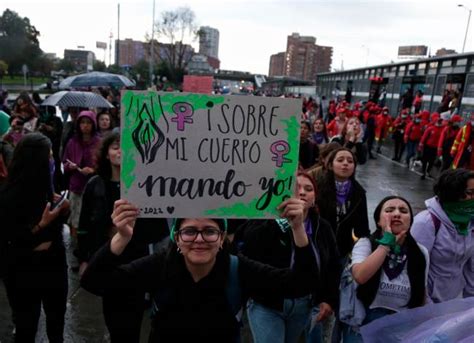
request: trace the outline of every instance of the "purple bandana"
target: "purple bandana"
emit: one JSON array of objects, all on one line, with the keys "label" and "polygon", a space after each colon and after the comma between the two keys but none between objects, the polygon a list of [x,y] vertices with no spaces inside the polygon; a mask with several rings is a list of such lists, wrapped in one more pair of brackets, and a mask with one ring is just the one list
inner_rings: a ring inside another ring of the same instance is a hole
[{"label": "purple bandana", "polygon": [[339,181],[335,181],[336,191],[336,195],[337,203],[343,206],[346,202],[350,193],[352,187],[352,183],[351,179],[346,181],[340,182]]}]

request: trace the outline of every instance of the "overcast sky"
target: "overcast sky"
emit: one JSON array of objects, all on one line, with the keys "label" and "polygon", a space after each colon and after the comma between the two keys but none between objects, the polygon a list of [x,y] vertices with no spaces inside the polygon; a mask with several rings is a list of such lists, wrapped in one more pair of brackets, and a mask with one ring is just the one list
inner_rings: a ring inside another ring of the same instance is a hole
[{"label": "overcast sky", "polygon": [[[163,10],[171,10],[187,5],[195,12],[198,25],[215,27],[220,31],[219,57],[221,61],[221,69],[241,70],[255,73],[268,74],[270,55],[286,50],[287,36],[294,32],[317,38],[317,44],[334,47],[332,68],[341,68],[341,63],[347,69],[385,63],[397,59],[397,47],[401,45],[428,45],[434,55],[437,49],[444,47],[461,52],[468,18],[468,10],[456,6],[461,3],[474,10],[474,0],[325,0],[165,0],[156,0],[156,19]],[[123,0],[119,1],[103,0],[29,0],[1,0],[0,5],[1,14],[7,8],[16,11],[20,16],[29,18],[31,22],[40,32],[40,45],[44,52],[53,52],[62,58],[64,49],[75,49],[78,45],[94,51],[97,59],[109,61],[109,52],[96,49],[96,41],[109,42],[110,31],[117,38],[117,3],[121,4],[120,39],[130,38],[143,41],[146,33],[151,33],[153,0]],[[474,51],[474,16],[470,25],[465,51]],[[198,51],[198,41],[190,42]]]}]

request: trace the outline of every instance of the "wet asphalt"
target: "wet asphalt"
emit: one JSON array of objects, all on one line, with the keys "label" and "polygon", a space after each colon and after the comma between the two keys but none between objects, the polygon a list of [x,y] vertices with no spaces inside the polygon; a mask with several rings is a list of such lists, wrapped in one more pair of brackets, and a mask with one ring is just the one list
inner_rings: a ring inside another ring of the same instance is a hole
[{"label": "wet asphalt", "polygon": [[[382,150],[383,155],[376,154],[377,160],[368,160],[366,164],[358,167],[356,172],[357,178],[367,192],[369,219],[372,231],[375,227],[372,217],[374,210],[380,200],[388,195],[400,195],[406,198],[411,204],[415,214],[424,209],[424,200],[432,196],[433,179],[420,180],[420,174],[415,170],[411,170],[402,164],[391,160],[391,149],[388,147]],[[82,343],[109,342],[107,331],[102,315],[100,298],[90,294],[79,287],[79,279],[78,274],[69,270],[69,292],[66,315],[65,338],[65,343]],[[3,285],[0,285],[0,343],[8,343],[13,342],[11,316]],[[45,331],[44,315],[41,316],[36,342],[48,342]],[[148,337],[148,326],[147,315],[145,315],[142,332],[142,342],[146,342]],[[244,329],[243,342],[250,342],[248,329]],[[65,242],[69,246],[69,230],[65,227],[64,234]],[[433,176],[437,175],[436,169]]]}]

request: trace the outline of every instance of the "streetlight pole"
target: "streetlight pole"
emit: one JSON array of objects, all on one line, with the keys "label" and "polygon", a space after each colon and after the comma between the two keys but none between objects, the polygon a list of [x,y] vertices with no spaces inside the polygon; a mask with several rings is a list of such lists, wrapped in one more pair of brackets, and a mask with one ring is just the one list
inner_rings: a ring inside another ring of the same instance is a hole
[{"label": "streetlight pole", "polygon": [[463,45],[462,52],[463,54],[465,50],[465,46],[468,34],[470,21],[472,10],[466,6],[462,4],[458,4],[458,7],[462,7],[467,10],[468,10],[469,13],[468,18],[465,35]]},{"label": "streetlight pole", "polygon": [[153,0],[152,25],[152,30],[150,46],[149,66],[149,73],[150,87],[154,86],[153,85],[153,73],[154,53],[154,41],[155,21],[155,0]]}]

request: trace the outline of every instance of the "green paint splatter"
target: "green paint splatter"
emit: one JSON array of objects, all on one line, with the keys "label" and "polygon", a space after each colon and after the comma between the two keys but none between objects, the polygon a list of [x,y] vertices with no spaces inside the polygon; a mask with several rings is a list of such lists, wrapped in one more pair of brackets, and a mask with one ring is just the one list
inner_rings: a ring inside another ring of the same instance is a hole
[{"label": "green paint splatter", "polygon": [[138,154],[132,138],[132,133],[137,125],[137,115],[145,103],[154,118],[155,122],[158,122],[162,114],[158,96],[160,96],[161,103],[164,113],[174,116],[172,106],[178,102],[187,102],[193,105],[194,110],[199,110],[206,109],[217,104],[225,102],[225,96],[212,96],[201,94],[161,93],[151,92],[143,92],[127,91],[123,93],[121,104],[122,111],[121,126],[122,124],[121,138],[122,159],[121,178],[123,181],[123,192],[126,194],[136,179],[135,169],[137,165]]},{"label": "green paint splatter", "polygon": [[278,180],[286,180],[293,176],[291,186],[291,187],[286,186],[282,195],[278,196],[273,196],[266,210],[264,211],[260,211],[256,209],[256,205],[260,197],[256,198],[245,204],[243,203],[237,203],[231,206],[208,210],[203,213],[207,216],[232,217],[245,217],[250,216],[256,218],[266,217],[268,215],[279,215],[277,207],[281,202],[281,198],[293,196],[293,191],[295,180],[294,176],[298,166],[299,156],[299,139],[300,125],[297,119],[297,114],[287,119],[281,119],[280,121],[282,125],[286,126],[285,130],[287,134],[287,142],[296,142],[296,144],[292,145],[290,151],[285,157],[292,161],[288,163],[284,163],[282,167],[275,169],[275,174],[274,183]]}]

